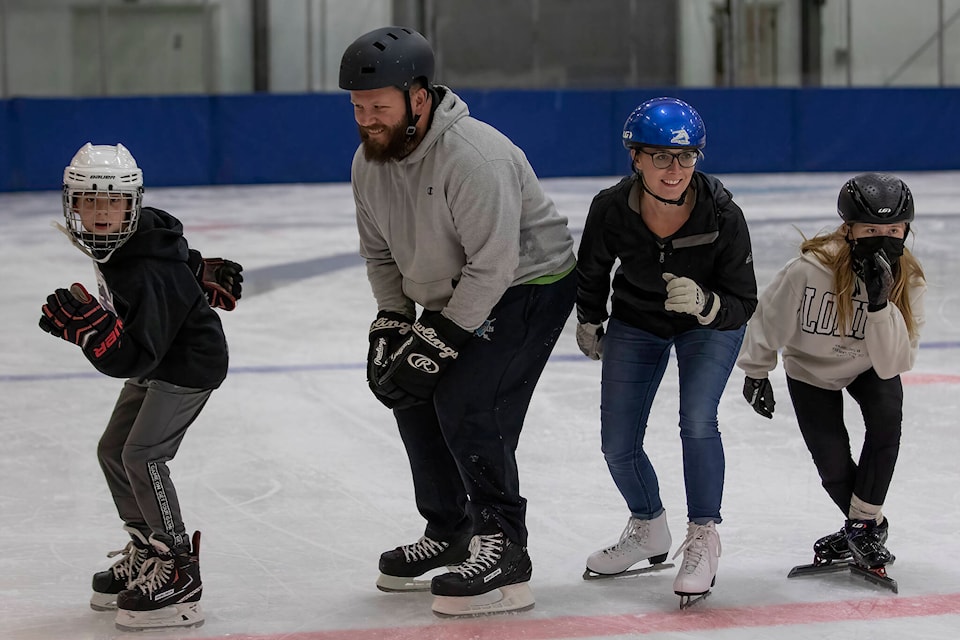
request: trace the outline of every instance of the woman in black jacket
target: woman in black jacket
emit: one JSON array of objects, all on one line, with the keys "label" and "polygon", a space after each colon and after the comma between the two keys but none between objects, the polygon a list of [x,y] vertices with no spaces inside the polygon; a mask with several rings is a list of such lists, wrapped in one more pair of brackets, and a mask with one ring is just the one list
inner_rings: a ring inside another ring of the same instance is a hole
[{"label": "woman in black jacket", "polygon": [[[612,476],[632,513],[620,541],[589,556],[586,577],[619,574],[645,559],[656,565],[665,560],[672,544],[655,472],[642,446],[653,400],[673,348],[677,351],[680,389],[680,425],[687,504],[688,535],[677,553],[685,556],[673,588],[684,604],[710,590],[716,574],[720,545],[716,527],[721,521],[720,511],[724,473],[724,456],[717,420],[718,404],[740,348],[746,323],[758,303],[749,235],[744,215],[718,179],[694,170],[706,141],[704,122],[691,106],[675,98],[658,98],[641,103],[624,123],[623,142],[632,159],[633,174],[595,196],[585,226],[578,254],[577,342],[585,356],[602,360],[601,427],[603,453]],[[619,259],[611,284],[610,274]]]}]

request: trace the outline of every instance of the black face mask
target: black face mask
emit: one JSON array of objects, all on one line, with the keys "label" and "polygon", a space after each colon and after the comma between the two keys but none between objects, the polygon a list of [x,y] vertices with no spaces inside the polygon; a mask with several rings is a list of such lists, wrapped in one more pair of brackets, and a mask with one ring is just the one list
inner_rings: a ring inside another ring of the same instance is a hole
[{"label": "black face mask", "polygon": [[880,237],[865,237],[850,241],[853,258],[862,259],[868,258],[882,250],[891,262],[895,263],[899,257],[903,255],[904,249],[904,238],[899,238],[888,236]]}]

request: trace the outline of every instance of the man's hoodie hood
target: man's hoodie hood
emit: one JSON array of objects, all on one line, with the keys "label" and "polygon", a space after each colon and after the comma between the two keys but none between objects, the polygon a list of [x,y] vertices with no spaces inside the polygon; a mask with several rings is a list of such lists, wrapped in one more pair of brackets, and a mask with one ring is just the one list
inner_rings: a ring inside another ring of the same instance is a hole
[{"label": "man's hoodie hood", "polygon": [[420,163],[424,157],[437,142],[443,133],[461,119],[469,116],[469,110],[466,104],[459,97],[446,87],[434,84],[435,98],[439,100],[432,114],[432,119],[424,137],[415,149],[398,163]]}]

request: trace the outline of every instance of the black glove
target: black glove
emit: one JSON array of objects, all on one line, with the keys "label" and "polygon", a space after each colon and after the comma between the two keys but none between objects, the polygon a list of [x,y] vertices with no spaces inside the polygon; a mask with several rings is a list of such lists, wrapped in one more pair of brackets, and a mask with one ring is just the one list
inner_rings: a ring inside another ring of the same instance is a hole
[{"label": "black glove", "polygon": [[369,329],[369,348],[367,358],[367,384],[378,400],[390,409],[405,408],[422,402],[404,391],[391,382],[383,380],[391,361],[391,357],[412,329],[412,321],[400,313],[388,311],[380,311]]},{"label": "black glove", "polygon": [[234,310],[242,294],[243,268],[239,263],[220,258],[203,258],[197,250],[190,250],[188,260],[189,265],[212,307],[230,311]]},{"label": "black glove", "polygon": [[105,310],[86,290],[81,283],[74,283],[69,290],[59,288],[47,298],[47,302],[42,308],[42,315],[39,321],[40,328],[53,335],[78,345],[89,355],[95,359],[99,359],[119,348],[123,325],[122,320]]},{"label": "black glove", "polygon": [[885,252],[881,249],[876,253],[860,260],[859,270],[865,283],[868,299],[868,311],[873,312],[881,310],[886,307],[889,295],[893,286],[894,278],[891,264]]},{"label": "black glove", "polygon": [[772,387],[768,378],[760,379],[756,379],[746,376],[744,381],[743,394],[748,403],[752,406],[756,413],[767,418],[772,418],[774,412],[775,402]]},{"label": "black glove", "polygon": [[390,357],[391,364],[379,383],[394,385],[414,398],[423,401],[429,400],[447,367],[458,357],[460,348],[469,340],[473,333],[462,328],[438,312],[425,311],[413,326],[413,332],[398,347]]}]

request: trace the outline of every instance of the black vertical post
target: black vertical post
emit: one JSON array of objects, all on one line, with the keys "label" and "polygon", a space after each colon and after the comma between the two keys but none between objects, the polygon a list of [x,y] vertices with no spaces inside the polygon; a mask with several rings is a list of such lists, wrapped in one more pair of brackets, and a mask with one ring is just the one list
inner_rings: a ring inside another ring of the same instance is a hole
[{"label": "black vertical post", "polygon": [[252,0],[253,52],[253,92],[269,92],[270,88],[269,84],[269,29],[268,0]]},{"label": "black vertical post", "polygon": [[820,86],[822,82],[822,69],[821,54],[822,40],[821,36],[822,26],[822,6],[825,0],[802,0],[801,5],[801,78],[802,86]]}]

